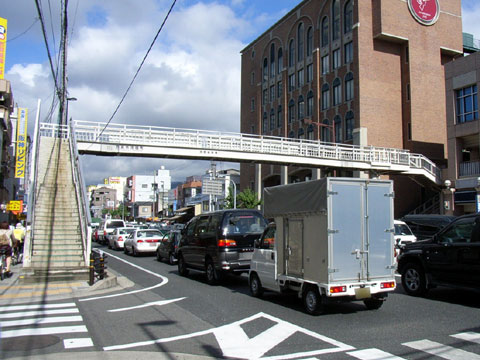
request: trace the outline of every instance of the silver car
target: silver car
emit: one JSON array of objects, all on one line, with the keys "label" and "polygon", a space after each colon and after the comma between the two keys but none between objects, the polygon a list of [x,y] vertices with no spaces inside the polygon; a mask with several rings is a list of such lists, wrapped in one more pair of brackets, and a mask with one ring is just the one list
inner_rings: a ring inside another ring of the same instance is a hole
[{"label": "silver car", "polygon": [[123,227],[121,228],[116,228],[112,234],[108,237],[108,248],[112,248],[116,250],[119,250],[124,248],[124,243],[126,239],[135,229],[132,227]]},{"label": "silver car", "polygon": [[124,243],[124,253],[126,254],[131,253],[134,257],[141,253],[150,253],[154,254],[157,250],[158,245],[163,237],[163,234],[159,230],[151,229],[135,229],[127,238]]}]

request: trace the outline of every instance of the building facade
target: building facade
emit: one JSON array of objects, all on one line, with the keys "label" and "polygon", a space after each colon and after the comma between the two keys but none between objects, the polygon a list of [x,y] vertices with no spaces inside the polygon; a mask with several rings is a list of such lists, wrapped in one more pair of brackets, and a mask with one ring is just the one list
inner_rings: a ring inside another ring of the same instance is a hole
[{"label": "building facade", "polygon": [[[357,145],[407,149],[425,155],[442,167],[447,166],[445,85],[444,64],[463,54],[462,41],[461,0],[435,0],[419,2],[411,0],[304,0],[242,51],[241,100],[241,131],[245,133],[269,135]],[[241,164],[241,187],[259,189],[256,179],[260,179],[263,186],[306,180],[326,175],[351,176],[353,172],[340,169],[311,169],[265,165],[260,168],[249,164]],[[410,196],[396,197],[396,214],[400,214],[424,201],[429,190],[404,177],[394,176],[396,194],[408,192]]]}]

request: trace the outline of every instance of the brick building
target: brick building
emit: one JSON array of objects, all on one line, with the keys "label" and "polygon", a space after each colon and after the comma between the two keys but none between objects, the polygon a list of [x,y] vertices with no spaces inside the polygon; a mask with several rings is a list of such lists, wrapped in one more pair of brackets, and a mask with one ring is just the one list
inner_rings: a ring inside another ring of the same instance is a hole
[{"label": "brick building", "polygon": [[[444,64],[463,54],[462,39],[461,0],[430,0],[419,3],[412,0],[304,0],[242,51],[241,102],[241,132],[248,133],[319,140],[330,142],[400,148],[424,154],[440,166],[446,167],[446,112]],[[325,175],[350,176],[354,173],[340,169],[312,169],[263,165],[260,170],[263,187],[287,182],[300,181]],[[408,192],[409,196],[397,196],[395,203],[397,216],[419,205],[433,193],[427,184],[421,186],[406,177],[394,176],[396,194]],[[255,165],[241,164],[241,188],[255,187]]]}]

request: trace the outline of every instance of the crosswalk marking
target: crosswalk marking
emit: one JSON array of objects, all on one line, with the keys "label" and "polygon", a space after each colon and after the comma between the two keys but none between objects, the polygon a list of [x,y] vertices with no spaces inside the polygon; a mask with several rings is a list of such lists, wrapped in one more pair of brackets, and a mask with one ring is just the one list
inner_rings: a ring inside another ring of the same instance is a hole
[{"label": "crosswalk marking", "polygon": [[64,341],[64,345],[65,349],[79,348],[82,347],[89,347],[93,346],[93,342],[91,338],[75,338],[73,339],[65,339]]},{"label": "crosswalk marking", "polygon": [[0,319],[12,318],[25,317],[35,316],[50,315],[66,314],[73,313],[79,313],[79,310],[76,308],[72,308],[68,309],[48,310],[31,311],[25,312],[6,313],[0,314]]},{"label": "crosswalk marking", "polygon": [[347,354],[358,359],[363,360],[404,360],[404,358],[398,357],[391,354],[375,348],[370,348],[372,349],[367,349],[349,352],[347,352]]},{"label": "crosswalk marking", "polygon": [[10,311],[29,310],[48,309],[61,308],[72,307],[76,307],[76,303],[60,303],[58,304],[33,304],[27,305],[5,306],[0,306],[0,312]]},{"label": "crosswalk marking", "polygon": [[476,343],[476,344],[480,344],[480,335],[479,333],[471,332],[463,332],[465,333],[454,334],[456,335],[451,335],[452,337],[463,340]]},{"label": "crosswalk marking", "polygon": [[36,318],[17,320],[4,321],[0,321],[0,328],[17,326],[34,325],[38,325],[55,323],[68,322],[79,322],[83,321],[82,316],[67,316],[63,317],[59,317],[41,318]]},{"label": "crosswalk marking", "polygon": [[421,341],[416,341],[404,343],[402,345],[434,355],[444,359],[453,360],[463,359],[461,360],[480,360],[480,355],[472,353],[436,342],[428,340],[419,340]]},{"label": "crosswalk marking", "polygon": [[1,338],[8,338],[26,336],[47,335],[67,333],[71,333],[88,332],[87,328],[83,324],[78,326],[51,327],[49,328],[31,328],[14,330],[4,331],[1,332]]}]

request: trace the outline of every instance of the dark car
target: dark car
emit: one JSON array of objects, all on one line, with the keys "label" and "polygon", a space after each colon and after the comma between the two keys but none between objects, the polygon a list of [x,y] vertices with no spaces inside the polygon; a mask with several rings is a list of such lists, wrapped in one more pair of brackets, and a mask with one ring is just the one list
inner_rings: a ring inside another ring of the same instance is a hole
[{"label": "dark car", "polygon": [[401,220],[405,222],[409,226],[413,233],[417,238],[417,240],[427,239],[430,238],[456,219],[456,217],[447,215],[427,214],[405,215]]},{"label": "dark car", "polygon": [[240,273],[249,271],[255,240],[259,238],[268,223],[259,211],[248,209],[237,209],[235,210],[225,210],[199,215],[191,219],[182,233],[182,237],[178,251],[178,272],[183,276],[188,274],[189,269],[194,269],[206,272],[208,284],[215,284],[222,278],[224,273]]},{"label": "dark car", "polygon": [[177,252],[180,241],[181,235],[181,230],[172,230],[164,236],[161,241],[157,249],[157,260],[160,261],[163,259],[167,259],[169,264],[172,265],[177,261]]},{"label": "dark car", "polygon": [[402,276],[402,286],[408,294],[417,296],[425,294],[429,289],[438,286],[445,286],[480,290],[480,212],[479,214],[467,215],[459,217],[431,238],[419,241],[405,245],[398,258],[398,271]]}]

